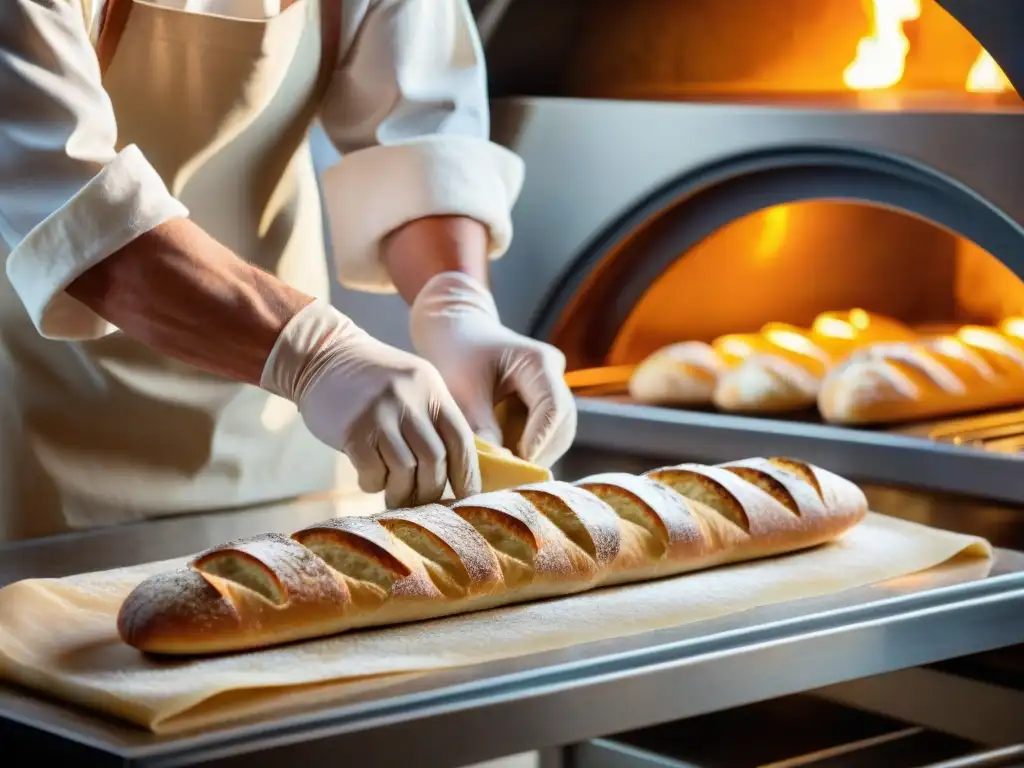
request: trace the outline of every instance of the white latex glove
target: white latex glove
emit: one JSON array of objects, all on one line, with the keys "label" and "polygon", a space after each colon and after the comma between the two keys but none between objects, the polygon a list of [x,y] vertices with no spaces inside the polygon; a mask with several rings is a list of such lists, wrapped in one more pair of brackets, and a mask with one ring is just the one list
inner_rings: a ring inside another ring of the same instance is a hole
[{"label": "white latex glove", "polygon": [[516,333],[502,325],[492,295],[480,282],[461,273],[447,272],[431,278],[412,304],[410,322],[413,345],[418,354],[435,365],[477,436],[496,444],[502,444],[501,431],[494,414],[495,404],[516,393],[526,406],[529,414],[518,449],[521,458],[549,467],[568,450],[575,436],[577,419],[574,399],[564,380],[565,358],[557,348]]},{"label": "white latex glove", "polygon": [[311,433],[327,445],[346,454],[357,470],[360,489],[368,493],[384,492],[388,509],[439,501],[449,480],[454,493],[460,498],[480,491],[480,477],[473,433],[437,370],[426,361],[376,340],[327,303],[317,300],[296,314],[283,329],[265,365],[260,387],[294,402]]}]

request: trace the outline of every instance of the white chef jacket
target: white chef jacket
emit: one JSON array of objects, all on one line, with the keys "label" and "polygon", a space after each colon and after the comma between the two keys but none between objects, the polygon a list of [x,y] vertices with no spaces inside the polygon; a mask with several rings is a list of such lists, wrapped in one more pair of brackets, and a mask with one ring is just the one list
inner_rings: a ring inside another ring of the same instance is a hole
[{"label": "white chef jacket", "polygon": [[[332,474],[337,455],[315,440],[278,397],[191,370],[132,343],[63,290],[76,276],[148,230],[196,205],[195,220],[219,229],[241,256],[277,259],[274,273],[315,295],[324,296],[318,204],[309,194],[312,167],[307,147],[300,149],[273,196],[292,201],[284,242],[251,219],[251,180],[267,164],[233,166],[243,143],[248,154],[261,145],[253,135],[232,145],[234,154],[199,168],[196,185],[180,176],[193,166],[168,166],[167,150],[175,151],[177,106],[170,101],[149,101],[165,91],[133,82],[148,72],[146,63],[119,64],[122,45],[107,75],[111,96],[105,93],[93,48],[101,9],[96,0],[0,0],[0,253],[6,257],[7,281],[0,280],[0,375],[12,377],[9,396],[0,401],[0,435],[5,465],[0,467],[0,539],[44,535],[65,525],[74,528],[271,501],[351,483],[351,466]],[[343,159],[324,173],[323,188],[339,280],[347,286],[372,291],[394,290],[376,252],[381,238],[406,222],[428,215],[466,215],[489,227],[492,257],[503,253],[511,236],[509,213],[523,179],[520,160],[488,140],[487,96],[481,49],[465,0],[342,0],[340,54],[319,117]],[[182,71],[154,73],[152,81],[184,98],[217,99],[230,107],[233,93],[215,92],[231,67],[229,51],[274,56],[279,76],[284,38],[293,41],[312,17],[312,6],[284,9],[269,0],[152,0],[137,3],[125,32],[132,62],[180,62]],[[285,82],[257,122],[270,141],[275,118],[304,97]],[[138,146],[117,142],[115,103],[128,139],[145,123],[141,145],[151,147],[153,165]],[[193,56],[184,28],[209,36],[233,29],[239,40],[209,37]],[[304,42],[295,59],[309,78],[312,52]],[[203,62],[219,68],[189,89]],[[149,46],[137,34],[164,35]],[[258,28],[268,30],[260,53]]]},{"label": "white chef jacket", "polygon": [[[489,226],[492,258],[506,251],[511,237],[510,209],[522,184],[522,164],[512,153],[487,141],[489,130],[485,68],[480,44],[466,0],[343,0],[343,32],[337,69],[320,116],[326,132],[343,157],[325,189],[333,230],[346,234],[333,240],[338,279],[349,288],[383,292],[394,290],[376,255],[380,239],[404,223],[432,214],[468,215]],[[95,339],[115,329],[63,291],[75,278],[140,235],[170,219],[187,214],[136,147],[115,151],[117,129],[111,104],[103,89],[93,46],[103,0],[1,0],[0,9],[0,238],[10,251],[6,259],[7,276],[41,334],[54,339]],[[156,5],[244,18],[268,17],[280,10],[280,0],[157,0]],[[384,191],[393,204],[385,211],[360,208],[371,190]]]}]

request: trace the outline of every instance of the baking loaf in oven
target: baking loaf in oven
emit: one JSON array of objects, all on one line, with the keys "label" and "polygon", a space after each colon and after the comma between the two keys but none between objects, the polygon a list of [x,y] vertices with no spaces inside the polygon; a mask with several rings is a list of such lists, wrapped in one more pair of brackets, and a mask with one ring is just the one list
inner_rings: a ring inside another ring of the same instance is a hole
[{"label": "baking loaf in oven", "polygon": [[658,350],[641,362],[630,375],[628,389],[631,398],[638,403],[654,405],[683,406],[706,406],[712,403],[714,391],[719,379],[727,370],[731,360],[712,343],[689,341],[669,345]]},{"label": "baking loaf in oven", "polygon": [[782,323],[769,323],[756,333],[724,335],[707,344],[700,342],[685,342],[668,346],[654,353],[637,367],[630,380],[629,391],[635,402],[657,405],[694,406],[713,405],[728,412],[776,412],[797,410],[814,406],[822,379],[829,368],[854,349],[873,342],[915,339],[915,332],[908,327],[890,318],[855,309],[848,311],[823,313],[816,318],[809,330]]},{"label": "baking loaf in oven", "polygon": [[819,411],[825,420],[839,424],[882,424],[924,419],[1024,403],[1024,319],[1014,318],[1003,322],[998,329],[966,325],[954,333],[926,338],[917,343],[880,344],[857,351],[825,377],[818,399]]},{"label": "baking loaf in oven", "polygon": [[659,577],[802,549],[832,540],[861,520],[868,510],[864,494],[855,484],[827,471],[795,460],[757,458],[714,466],[688,464],[658,469],[643,475],[615,473],[591,476],[573,484],[553,480],[480,495],[451,503],[395,510],[371,516],[334,518],[287,536],[271,533],[229,543],[198,555],[185,568],[147,578],[125,599],[117,621],[122,640],[142,651],[178,655],[241,651],[365,627],[421,620]]}]

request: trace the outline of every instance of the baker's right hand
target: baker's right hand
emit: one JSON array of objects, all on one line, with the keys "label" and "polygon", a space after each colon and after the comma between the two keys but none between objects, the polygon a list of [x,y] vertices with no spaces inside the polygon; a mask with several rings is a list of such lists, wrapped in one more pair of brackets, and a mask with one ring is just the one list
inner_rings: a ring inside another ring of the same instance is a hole
[{"label": "baker's right hand", "polygon": [[435,502],[442,497],[447,480],[458,498],[480,492],[480,477],[473,432],[435,368],[422,359],[374,339],[326,302],[316,300],[294,316],[282,331],[264,366],[260,387],[295,402],[310,432],[324,443],[346,454],[357,470],[360,488],[369,494],[384,491],[387,507],[394,508]]}]

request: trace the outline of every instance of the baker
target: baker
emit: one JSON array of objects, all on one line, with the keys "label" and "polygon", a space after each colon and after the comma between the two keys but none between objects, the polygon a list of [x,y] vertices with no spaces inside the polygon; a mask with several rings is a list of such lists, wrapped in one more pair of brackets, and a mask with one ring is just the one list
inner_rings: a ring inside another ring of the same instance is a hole
[{"label": "baker", "polygon": [[[479,490],[480,477],[472,436],[501,441],[493,406],[506,395],[518,395],[530,413],[517,450],[527,460],[550,465],[570,446],[577,422],[559,351],[503,327],[487,285],[488,262],[506,251],[511,235],[509,212],[522,183],[521,160],[489,140],[486,80],[480,44],[466,0],[5,0],[0,6],[0,221],[8,275],[0,290],[0,451],[0,541],[212,509],[230,509],[331,490],[382,495],[389,507],[437,501],[448,481],[458,497]],[[324,173],[323,190],[337,273],[343,285],[368,291],[397,292],[408,302],[414,355],[377,341],[331,305],[319,194],[307,139],[317,117],[343,159]]]}]

